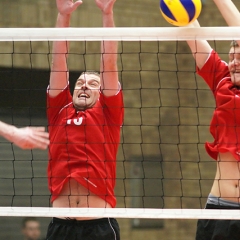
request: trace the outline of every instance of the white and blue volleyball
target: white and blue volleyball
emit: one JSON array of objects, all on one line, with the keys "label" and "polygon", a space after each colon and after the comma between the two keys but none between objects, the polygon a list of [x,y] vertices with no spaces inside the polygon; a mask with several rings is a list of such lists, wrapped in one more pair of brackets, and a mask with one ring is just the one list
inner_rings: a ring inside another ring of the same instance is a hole
[{"label": "white and blue volleyball", "polygon": [[160,0],[160,11],[166,21],[173,25],[178,26],[185,26],[192,22],[193,21],[198,18],[201,12],[202,6],[201,0]]}]

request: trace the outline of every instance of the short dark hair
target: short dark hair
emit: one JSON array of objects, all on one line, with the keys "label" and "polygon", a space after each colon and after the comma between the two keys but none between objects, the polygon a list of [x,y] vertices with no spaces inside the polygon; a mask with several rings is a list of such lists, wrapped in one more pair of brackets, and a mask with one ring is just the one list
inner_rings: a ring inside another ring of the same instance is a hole
[{"label": "short dark hair", "polygon": [[26,223],[30,221],[39,222],[37,218],[35,217],[26,217],[22,219],[22,223],[21,226],[22,224],[22,229],[26,227]]},{"label": "short dark hair", "polygon": [[230,44],[230,47],[239,47],[239,43],[238,45],[237,41],[233,40]]},{"label": "short dark hair", "polygon": [[80,74],[80,76],[84,74],[91,74],[96,75],[100,77],[100,73],[98,71],[92,70],[88,70],[83,72]]}]

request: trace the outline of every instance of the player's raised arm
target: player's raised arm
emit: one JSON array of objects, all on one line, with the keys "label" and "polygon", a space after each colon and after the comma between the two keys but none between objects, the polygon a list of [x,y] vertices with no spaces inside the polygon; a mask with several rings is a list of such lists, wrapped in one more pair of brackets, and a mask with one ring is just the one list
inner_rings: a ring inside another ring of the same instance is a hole
[{"label": "player's raised arm", "polygon": [[[117,53],[118,43],[115,41],[103,41],[101,44],[101,54],[102,52],[100,67],[101,83],[101,87],[103,94],[107,96],[111,96],[115,95],[118,91],[119,89],[118,80],[117,57]],[[102,15],[103,27],[115,27],[113,13],[113,7],[116,0],[95,0],[96,3],[102,12]]]},{"label": "player's raised arm", "polygon": [[[229,26],[240,26],[240,13],[234,4],[231,0],[213,0],[218,8],[223,17]],[[208,57],[208,55],[211,50],[211,48],[207,41],[202,40],[198,40],[196,41],[187,41],[188,44],[191,50],[196,61],[197,66],[201,69]],[[192,23],[187,26],[189,27],[200,27],[200,26],[197,20]],[[240,45],[240,41],[237,41],[239,45]]]},{"label": "player's raised arm", "polygon": [[[240,13],[236,6],[234,4],[231,0],[213,0],[218,8],[223,17],[228,25],[231,26],[240,26]],[[238,44],[240,45],[240,40],[237,40]]]},{"label": "player's raised arm", "polygon": [[[190,0],[188,1],[192,4],[187,4],[188,0],[187,2],[186,0],[184,5],[182,1],[166,1],[162,0],[161,2],[160,0],[160,11],[167,22],[176,26],[183,27],[188,27],[199,28],[200,26],[199,22],[197,20],[201,12],[202,6],[201,0],[192,1]],[[207,41],[201,40],[187,40],[187,42],[190,48],[197,65],[199,69],[201,69],[205,63],[208,58],[209,55],[212,50],[210,46]]]},{"label": "player's raised arm", "polygon": [[[55,41],[54,43],[53,41],[52,56],[52,62],[50,80],[49,89],[49,93],[51,97],[55,97],[56,96],[67,86],[68,82],[69,74],[67,65],[68,43],[67,41]],[[82,1],[78,1],[74,2],[71,0],[56,0],[57,8],[58,10],[58,14],[56,23],[56,27],[59,28],[69,27],[70,25],[70,21],[71,15],[80,4],[82,4]]]},{"label": "player's raised arm", "polygon": [[[192,52],[194,59],[195,57],[196,65],[197,65],[199,69],[201,69],[205,63],[212,49],[208,42],[205,40],[188,40],[187,42]],[[200,27],[198,20],[193,21],[195,22],[190,23],[187,27]]]},{"label": "player's raised arm", "polygon": [[10,125],[1,121],[0,122],[0,136],[2,136],[9,141],[12,142],[19,147],[23,149],[34,149],[32,148],[46,149],[49,144],[49,134],[46,132],[44,127],[28,127],[18,128],[12,125]]}]

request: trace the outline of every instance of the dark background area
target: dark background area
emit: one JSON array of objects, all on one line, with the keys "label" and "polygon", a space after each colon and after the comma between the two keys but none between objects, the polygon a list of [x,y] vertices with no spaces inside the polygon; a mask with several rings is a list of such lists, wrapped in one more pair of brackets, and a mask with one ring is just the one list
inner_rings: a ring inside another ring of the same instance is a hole
[{"label": "dark background area", "polygon": [[[45,114],[46,110],[46,91],[49,81],[50,71],[48,70],[35,69],[13,68],[0,68],[0,76],[1,74],[0,83],[0,94],[1,98],[0,102],[0,112],[4,113],[4,115],[14,115],[15,111],[22,110],[25,114],[29,114],[29,117],[34,116]],[[71,72],[70,77],[70,87],[72,92],[74,87],[74,83],[80,74],[80,72]]]}]

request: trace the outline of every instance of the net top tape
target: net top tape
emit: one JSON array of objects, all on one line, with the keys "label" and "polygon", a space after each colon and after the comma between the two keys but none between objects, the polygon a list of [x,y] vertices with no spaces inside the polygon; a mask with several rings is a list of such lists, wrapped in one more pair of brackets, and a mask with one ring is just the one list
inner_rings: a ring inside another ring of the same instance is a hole
[{"label": "net top tape", "polygon": [[147,27],[143,28],[139,27],[123,28],[117,27],[115,28],[0,28],[0,41],[61,41],[65,40],[72,41],[99,41],[106,40],[129,41],[173,41],[196,40],[236,40],[240,39],[240,27],[206,27],[196,28],[174,27]]},{"label": "net top tape", "polygon": [[240,219],[240,210],[228,210],[206,209],[168,209],[130,208],[55,208],[33,207],[0,207],[0,216],[14,216],[21,217],[25,216],[48,217],[101,217],[128,218],[134,218],[157,219]]}]

